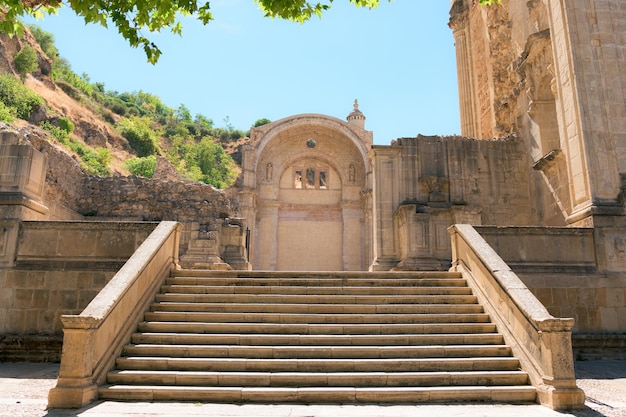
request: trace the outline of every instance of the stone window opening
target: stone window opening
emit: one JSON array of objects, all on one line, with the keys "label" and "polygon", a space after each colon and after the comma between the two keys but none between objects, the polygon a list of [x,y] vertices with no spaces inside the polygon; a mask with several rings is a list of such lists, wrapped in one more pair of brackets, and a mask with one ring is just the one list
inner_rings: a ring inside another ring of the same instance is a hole
[{"label": "stone window opening", "polygon": [[324,190],[328,189],[328,169],[312,166],[305,168],[298,168],[294,169],[293,182],[294,189],[312,189]]}]

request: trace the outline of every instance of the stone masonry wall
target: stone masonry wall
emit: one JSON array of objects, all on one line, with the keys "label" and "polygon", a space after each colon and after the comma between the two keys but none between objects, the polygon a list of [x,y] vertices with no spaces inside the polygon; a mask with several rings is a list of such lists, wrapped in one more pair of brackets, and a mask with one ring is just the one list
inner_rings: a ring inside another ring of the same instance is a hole
[{"label": "stone masonry wall", "polygon": [[[530,201],[528,196],[529,184],[525,172],[527,162],[522,141],[514,137],[492,140],[481,140],[459,137],[419,136],[415,138],[399,138],[392,147],[401,146],[403,158],[401,180],[403,184],[399,198],[401,202],[413,202],[445,208],[447,204],[479,209],[481,214],[482,224],[505,225],[503,224],[530,225]],[[439,187],[428,184],[427,180],[433,178],[438,180]],[[440,195],[433,201],[435,187]]]},{"label": "stone masonry wall", "polygon": [[136,223],[29,221],[21,222],[16,254],[15,268],[0,269],[0,360],[31,361],[59,361],[62,332],[61,314],[79,314],[109,281],[155,227],[156,223]]},{"label": "stone masonry wall", "polygon": [[147,221],[155,221],[168,220],[185,222],[198,222],[206,226],[210,230],[220,230],[222,219],[232,216],[231,203],[226,193],[209,185],[201,183],[181,181],[159,181],[135,176],[125,177],[118,176],[110,177],[98,177],[88,176],[83,182],[83,193],[77,203],[77,210],[84,215],[96,218],[126,218]]}]

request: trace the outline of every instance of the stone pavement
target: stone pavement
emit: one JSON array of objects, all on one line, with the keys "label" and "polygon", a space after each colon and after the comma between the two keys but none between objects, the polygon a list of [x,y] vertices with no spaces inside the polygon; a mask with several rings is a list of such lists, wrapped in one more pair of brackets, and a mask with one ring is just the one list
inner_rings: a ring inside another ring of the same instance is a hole
[{"label": "stone pavement", "polygon": [[45,410],[48,390],[55,385],[59,367],[55,364],[0,363],[0,417],[111,417],[115,416],[150,417],[206,416],[211,417],[415,417],[423,416],[436,417],[519,417],[527,416],[538,417],[626,417],[626,361],[585,361],[576,363],[576,373],[579,386],[587,393],[586,409],[567,412],[557,412],[538,405],[473,404],[467,405],[454,404],[446,405],[293,405],[249,405],[174,403],[148,403],[96,402],[79,410]]}]

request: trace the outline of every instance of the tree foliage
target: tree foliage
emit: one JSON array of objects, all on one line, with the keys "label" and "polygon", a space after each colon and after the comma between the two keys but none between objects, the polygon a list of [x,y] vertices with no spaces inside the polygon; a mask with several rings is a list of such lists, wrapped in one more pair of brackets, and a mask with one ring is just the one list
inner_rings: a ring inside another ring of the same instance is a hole
[{"label": "tree foliage", "polygon": [[156,154],[160,151],[158,143],[159,133],[152,125],[152,120],[147,117],[129,116],[131,117],[120,119],[117,126],[121,134],[128,142],[131,147],[140,157],[144,157]]},{"label": "tree foliage", "polygon": [[267,118],[263,118],[256,120],[252,127],[258,127],[266,124],[271,123],[271,120]]}]

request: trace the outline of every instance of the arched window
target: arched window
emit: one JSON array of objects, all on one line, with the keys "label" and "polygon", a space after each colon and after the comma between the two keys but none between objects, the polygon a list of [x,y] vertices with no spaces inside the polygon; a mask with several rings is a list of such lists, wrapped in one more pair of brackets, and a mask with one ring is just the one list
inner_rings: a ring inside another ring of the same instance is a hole
[{"label": "arched window", "polygon": [[294,167],[293,172],[293,187],[296,189],[314,189],[323,190],[328,189],[328,168],[317,164],[306,164],[306,163]]}]

